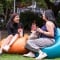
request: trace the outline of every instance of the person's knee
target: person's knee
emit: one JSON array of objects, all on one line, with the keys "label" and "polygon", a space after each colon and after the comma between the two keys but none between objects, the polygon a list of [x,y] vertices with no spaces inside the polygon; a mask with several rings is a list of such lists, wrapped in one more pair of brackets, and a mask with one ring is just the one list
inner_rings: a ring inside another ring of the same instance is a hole
[{"label": "person's knee", "polygon": [[31,40],[28,40],[27,43],[31,43]]},{"label": "person's knee", "polygon": [[13,37],[13,35],[9,35],[5,38],[8,39],[14,38]]},{"label": "person's knee", "polygon": [[5,38],[5,42],[9,42],[13,37],[13,35],[9,35],[9,36]]},{"label": "person's knee", "polygon": [[33,40],[28,40],[27,43],[29,45],[31,45],[33,42]]},{"label": "person's knee", "polygon": [[13,38],[13,35],[10,35],[6,38],[10,39],[8,38]]}]

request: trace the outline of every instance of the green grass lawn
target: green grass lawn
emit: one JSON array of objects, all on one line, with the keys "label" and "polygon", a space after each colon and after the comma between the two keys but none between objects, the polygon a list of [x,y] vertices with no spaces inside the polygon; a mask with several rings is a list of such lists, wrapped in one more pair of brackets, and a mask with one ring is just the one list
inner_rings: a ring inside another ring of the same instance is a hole
[{"label": "green grass lawn", "polygon": [[[0,60],[36,60],[33,58],[23,57],[22,55],[14,54],[4,54],[0,55]],[[46,60],[60,60],[60,58],[55,58],[57,59],[43,59]]]}]

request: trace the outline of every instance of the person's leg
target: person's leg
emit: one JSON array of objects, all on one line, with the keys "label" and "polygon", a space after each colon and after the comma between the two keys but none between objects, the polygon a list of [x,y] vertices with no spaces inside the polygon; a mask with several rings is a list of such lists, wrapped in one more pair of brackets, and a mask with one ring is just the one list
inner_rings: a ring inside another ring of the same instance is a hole
[{"label": "person's leg", "polygon": [[3,44],[1,46],[0,50],[0,54],[1,54],[4,46],[8,44],[13,37],[13,35],[9,35],[6,39],[5,37]]},{"label": "person's leg", "polygon": [[42,48],[53,45],[54,43],[54,39],[44,38],[41,38],[33,40],[28,40],[26,46],[25,47],[30,50],[34,52],[38,52],[40,48]]},{"label": "person's leg", "polygon": [[14,35],[13,37],[8,44],[9,45],[5,45],[4,50],[7,52],[12,44],[16,41],[14,40],[17,40],[19,36],[18,34]]},{"label": "person's leg", "polygon": [[[56,42],[55,41],[54,39],[46,38],[41,38],[42,41],[42,39],[45,40],[41,42],[40,45],[43,49],[44,48],[52,45]],[[39,56],[35,58],[38,60],[39,58],[40,60],[48,56],[47,55],[46,53],[41,51],[40,49],[39,52],[38,50]],[[44,41],[45,41],[45,42],[44,43]],[[44,44],[41,44],[42,43]]]},{"label": "person's leg", "polygon": [[[26,43],[26,48],[31,51],[36,52],[40,53],[39,54],[39,57],[38,55],[37,59],[40,58],[42,58],[40,57],[43,52],[39,49],[42,48],[52,45],[54,43],[54,39],[42,38],[38,38],[40,39],[32,40],[28,40],[27,45]],[[43,56],[43,57],[47,56],[48,55],[44,54],[45,56]]]},{"label": "person's leg", "polygon": [[18,39],[19,35],[17,33],[12,39],[8,45],[10,46]]},{"label": "person's leg", "polygon": [[22,55],[25,56],[32,57],[36,57],[35,56],[34,52],[38,52],[40,50],[39,46],[36,45],[36,42],[38,45],[37,40],[28,40],[26,45],[25,48],[28,48],[26,49],[30,50],[30,52],[26,54]]},{"label": "person's leg", "polygon": [[9,35],[4,41],[4,44],[3,42],[2,46],[7,45],[8,45],[11,40],[13,37],[13,35]]}]

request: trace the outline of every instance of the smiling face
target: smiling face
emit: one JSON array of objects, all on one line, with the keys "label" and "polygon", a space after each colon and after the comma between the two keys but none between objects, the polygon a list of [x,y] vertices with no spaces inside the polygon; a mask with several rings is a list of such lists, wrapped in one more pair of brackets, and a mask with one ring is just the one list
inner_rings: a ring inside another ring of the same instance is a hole
[{"label": "smiling face", "polygon": [[14,23],[19,23],[19,18],[20,20],[19,15],[16,15],[13,20]]}]

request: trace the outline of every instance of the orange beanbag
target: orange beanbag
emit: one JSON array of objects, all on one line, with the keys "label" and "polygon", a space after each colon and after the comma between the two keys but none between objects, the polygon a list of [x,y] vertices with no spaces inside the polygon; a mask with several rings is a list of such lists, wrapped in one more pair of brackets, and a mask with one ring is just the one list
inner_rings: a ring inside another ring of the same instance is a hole
[{"label": "orange beanbag", "polygon": [[[7,53],[14,53],[23,54],[28,52],[26,48],[25,50],[26,41],[27,43],[28,36],[29,35],[25,34],[24,37],[20,38],[17,39],[13,44]],[[0,43],[0,47],[3,42],[3,39]]]}]

